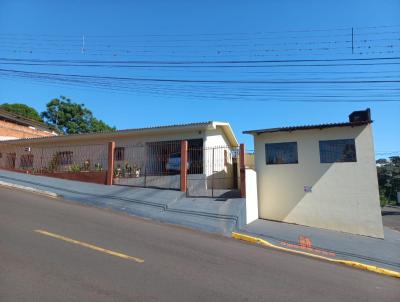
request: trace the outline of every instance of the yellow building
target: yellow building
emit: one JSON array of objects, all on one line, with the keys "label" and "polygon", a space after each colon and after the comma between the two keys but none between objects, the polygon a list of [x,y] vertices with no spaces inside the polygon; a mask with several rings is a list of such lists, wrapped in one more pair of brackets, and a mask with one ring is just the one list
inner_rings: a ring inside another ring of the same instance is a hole
[{"label": "yellow building", "polygon": [[243,132],[254,136],[255,161],[255,169],[257,173],[258,201],[259,218],[286,222],[376,237],[383,238],[383,230],[379,200],[379,196],[370,113],[368,108],[366,111],[359,111],[351,114],[349,122],[341,123],[254,130]]}]

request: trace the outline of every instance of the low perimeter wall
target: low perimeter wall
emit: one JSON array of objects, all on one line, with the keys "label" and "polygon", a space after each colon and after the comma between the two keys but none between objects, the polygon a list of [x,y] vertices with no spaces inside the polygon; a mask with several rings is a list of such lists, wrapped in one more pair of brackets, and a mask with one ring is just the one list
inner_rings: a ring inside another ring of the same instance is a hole
[{"label": "low perimeter wall", "polygon": [[78,181],[94,183],[101,184],[106,184],[107,172],[108,171],[97,171],[93,172],[45,172],[37,174],[38,175],[52,177],[65,179]]},{"label": "low perimeter wall", "polygon": [[77,172],[48,172],[32,173],[29,171],[23,170],[9,169],[1,168],[0,170],[2,170],[20,173],[27,174],[37,175],[41,176],[52,177],[71,180],[86,182],[101,184],[106,184],[107,176],[107,171],[99,171]]},{"label": "low perimeter wall", "polygon": [[246,223],[248,224],[258,219],[259,218],[258,205],[257,179],[257,174],[255,170],[248,168],[245,169],[246,191]]}]

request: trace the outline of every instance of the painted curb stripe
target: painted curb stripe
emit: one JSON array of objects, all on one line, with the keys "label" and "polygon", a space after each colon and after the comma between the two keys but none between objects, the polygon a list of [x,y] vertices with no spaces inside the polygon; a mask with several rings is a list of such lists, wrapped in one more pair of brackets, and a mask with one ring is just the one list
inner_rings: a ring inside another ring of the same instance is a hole
[{"label": "painted curb stripe", "polygon": [[373,272],[396,278],[400,278],[400,272],[398,272],[379,267],[366,264],[354,261],[346,260],[334,259],[326,257],[305,252],[282,247],[273,244],[263,239],[235,232],[232,232],[232,236],[233,238],[249,242],[276,249],[292,253],[299,254],[319,259],[331,262],[336,263],[347,265],[356,268]]},{"label": "painted curb stripe", "polygon": [[0,181],[0,186],[13,189],[16,189],[28,192],[33,193],[40,195],[46,196],[50,198],[54,198],[55,199],[60,197],[61,196],[56,193],[52,192],[38,189],[31,187],[24,186],[16,184]]},{"label": "painted curb stripe", "polygon": [[38,230],[34,230],[34,232],[47,236],[67,242],[71,243],[88,248],[94,250],[118,257],[128,260],[132,260],[139,263],[143,263],[144,261],[145,260],[135,257],[134,257],[124,254],[110,250],[106,249],[90,244],[76,240],[63,236],[49,232],[48,232],[44,230],[36,229]]}]

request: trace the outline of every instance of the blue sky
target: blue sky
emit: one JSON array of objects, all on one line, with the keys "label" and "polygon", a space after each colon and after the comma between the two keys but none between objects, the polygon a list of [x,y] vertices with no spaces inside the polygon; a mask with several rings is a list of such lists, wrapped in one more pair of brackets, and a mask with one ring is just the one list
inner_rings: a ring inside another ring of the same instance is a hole
[{"label": "blue sky", "polygon": [[[249,45],[256,45],[260,37],[274,46],[268,46],[281,51],[279,56],[264,56],[263,59],[275,59],[356,58],[378,56],[378,50],[386,50],[385,44],[362,42],[363,37],[399,39],[393,45],[391,55],[381,54],[381,56],[400,56],[400,27],[381,27],[399,25],[400,1],[283,1],[41,1],[14,1],[0,0],[0,44],[0,57],[25,59],[124,60],[198,59],[197,54],[201,53],[203,59],[253,59],[258,57]],[[317,102],[275,102],[286,97],[271,91],[279,86],[265,86],[261,92],[264,96],[254,99],[215,98],[213,94],[206,94],[208,87],[202,87],[203,97],[193,97],[173,92],[182,88],[177,86],[134,86],[129,92],[33,81],[29,79],[0,77],[0,102],[23,102],[42,112],[50,99],[64,95],[79,103],[84,103],[102,120],[121,129],[211,120],[227,121],[231,123],[240,141],[246,143],[248,149],[253,149],[251,136],[241,134],[243,130],[284,126],[346,121],[349,113],[355,110],[371,108],[374,121],[375,150],[379,152],[400,151],[400,102],[323,103]],[[334,72],[325,76],[351,71],[351,67],[331,69],[317,69],[296,68],[297,74],[290,74],[290,68],[264,72],[243,69],[238,73],[236,69],[190,70],[183,69],[167,70],[152,68],[138,70],[129,68],[113,69],[88,67],[32,66],[0,65],[0,68],[40,72],[65,73],[137,77],[200,79],[303,79],[305,73],[307,77],[319,77],[321,73]],[[354,28],[361,39],[356,45],[372,46],[370,54],[347,56],[348,43],[338,45],[339,52],[333,48],[321,55],[307,50],[295,50],[293,56],[293,39],[306,45],[308,41],[316,44],[340,40],[343,33],[351,35],[347,28]],[[298,93],[297,99],[307,99],[309,93],[322,94],[330,84],[321,84],[310,87],[291,85],[292,97]],[[166,46],[150,54],[128,53],[122,51],[145,43]],[[374,66],[362,70],[364,75],[370,76],[369,72],[387,72],[391,75],[400,75],[399,65],[386,67]],[[237,43],[242,40],[242,46],[235,46],[236,54],[230,54],[226,47],[218,55],[214,51],[216,44]],[[248,93],[245,86],[212,88],[223,93],[234,91]],[[398,93],[380,91],[376,99],[396,98]],[[83,34],[85,38],[86,53],[80,52]],[[198,91],[196,85],[187,85],[185,90]],[[374,84],[364,84],[355,87],[374,88]],[[398,88],[398,82],[384,87]],[[359,97],[353,92],[347,91],[349,97]],[[362,101],[368,92],[363,91]],[[178,45],[176,52],[171,46]],[[333,37],[320,37],[329,34]]]}]

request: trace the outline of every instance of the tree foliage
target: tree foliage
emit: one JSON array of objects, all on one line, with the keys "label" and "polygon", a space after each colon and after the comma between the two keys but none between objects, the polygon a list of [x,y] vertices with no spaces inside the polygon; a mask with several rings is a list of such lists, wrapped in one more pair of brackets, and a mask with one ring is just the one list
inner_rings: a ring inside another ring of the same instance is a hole
[{"label": "tree foliage", "polygon": [[380,165],[377,167],[379,188],[381,199],[381,204],[389,203],[395,204],[397,201],[397,192],[400,192],[400,156],[394,156],[389,158],[389,160],[383,161],[384,160],[379,160]]},{"label": "tree foliage", "polygon": [[116,127],[111,127],[104,122],[95,118],[90,110],[83,104],[74,103],[68,98],[61,96],[59,99],[57,98],[50,101],[46,106],[47,110],[42,112],[41,116],[47,124],[53,126],[61,132],[65,134],[75,134],[109,131],[114,131]]},{"label": "tree foliage", "polygon": [[27,105],[19,103],[5,103],[0,105],[0,108],[9,112],[14,113],[26,118],[37,121],[42,122],[44,122],[43,121],[38,112],[33,108]]}]

